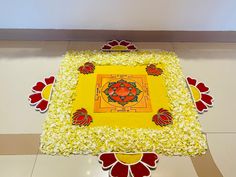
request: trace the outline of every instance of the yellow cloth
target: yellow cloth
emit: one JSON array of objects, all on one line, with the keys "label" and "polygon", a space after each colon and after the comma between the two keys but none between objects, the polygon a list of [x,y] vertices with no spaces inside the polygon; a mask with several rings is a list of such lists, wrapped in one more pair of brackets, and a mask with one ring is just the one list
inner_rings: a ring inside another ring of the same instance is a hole
[{"label": "yellow cloth", "polygon": [[[167,96],[167,92],[164,80],[162,75],[156,76],[147,75],[146,66],[136,66],[132,67],[128,66],[96,66],[94,74],[79,74],[78,80],[78,84],[76,90],[76,96],[73,104],[71,120],[75,111],[79,109],[84,108],[88,111],[88,114],[92,116],[93,120],[89,127],[103,126],[118,127],[137,128],[141,128],[162,129],[161,127],[156,125],[152,120],[153,115],[156,114],[159,109],[162,108],[169,110],[169,100]],[[148,88],[151,101],[151,111],[137,112],[108,112],[100,113],[94,112],[94,107],[96,88],[97,74],[115,74],[142,75],[146,76],[148,84]],[[160,63],[156,66],[161,68]]]}]

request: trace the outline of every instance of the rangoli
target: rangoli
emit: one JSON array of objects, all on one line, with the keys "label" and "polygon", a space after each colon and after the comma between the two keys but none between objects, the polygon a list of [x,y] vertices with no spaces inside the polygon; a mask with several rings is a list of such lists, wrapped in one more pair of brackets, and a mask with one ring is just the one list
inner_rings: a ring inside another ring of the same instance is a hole
[{"label": "rangoli", "polygon": [[[97,155],[103,153],[109,153],[100,156],[100,161],[103,162],[103,167],[107,163],[110,168],[110,176],[115,176],[120,172],[116,170],[120,168],[125,169],[124,175],[129,173],[137,176],[135,168],[143,169],[143,176],[150,176],[149,167],[155,167],[158,158],[155,153],[171,156],[174,155],[192,155],[203,154],[207,148],[206,137],[201,131],[201,127],[197,118],[198,114],[194,104],[202,104],[193,102],[192,97],[197,98],[189,87],[181,70],[178,57],[174,53],[162,51],[136,51],[136,47],[131,42],[114,40],[103,46],[103,50],[111,50],[116,51],[121,48],[121,52],[87,51],[78,52],[74,51],[69,52],[65,55],[65,59],[61,62],[60,69],[54,87],[48,114],[43,127],[43,132],[41,138],[41,152],[48,154],[57,154],[61,155],[78,154],[92,154]],[[198,88],[202,93],[202,100],[210,104],[212,100],[207,96],[202,88],[188,78],[189,83]],[[114,161],[106,163],[106,156],[112,157]],[[125,152],[130,152],[134,155],[120,154]],[[128,163],[132,158],[137,159],[132,163]],[[139,153],[141,152],[152,152],[153,154]],[[150,157],[151,162],[146,161]],[[132,52],[123,52],[128,50]],[[108,152],[110,152],[117,152],[114,154]]]}]

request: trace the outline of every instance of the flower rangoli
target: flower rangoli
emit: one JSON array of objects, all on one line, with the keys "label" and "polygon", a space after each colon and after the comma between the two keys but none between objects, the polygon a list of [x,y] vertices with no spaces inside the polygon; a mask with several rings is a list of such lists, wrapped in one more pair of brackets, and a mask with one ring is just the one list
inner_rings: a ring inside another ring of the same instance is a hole
[{"label": "flower rangoli", "polygon": [[[135,156],[134,161],[127,160],[124,155],[119,155],[119,153],[131,152],[135,153],[153,151],[162,155],[191,155],[203,154],[207,148],[206,139],[205,135],[201,132],[201,127],[196,117],[198,115],[184,76],[181,69],[178,58],[174,53],[151,51],[141,51],[125,52],[83,51],[79,52],[72,51],[67,53],[61,64],[59,72],[57,76],[57,81],[54,86],[49,112],[44,124],[44,131],[41,137],[41,152],[49,154],[59,154],[63,155],[76,154],[99,154],[102,152],[118,152],[110,165],[113,176],[121,175],[125,176],[129,173],[138,176],[142,172],[136,169],[143,169],[141,176],[149,176],[148,165],[152,166],[145,162],[146,156]],[[114,50],[123,45],[131,49],[131,44],[124,41],[114,41],[104,48]],[[211,103],[211,97],[205,95],[206,90],[202,84],[193,82],[193,85],[197,88],[201,86],[201,98],[207,103]],[[124,169],[121,174],[116,169]]]},{"label": "flower rangoli", "polygon": [[40,148],[41,152],[54,155],[87,154],[98,155],[98,159],[102,166],[103,170],[109,170],[109,177],[151,177],[151,170],[155,169],[159,158],[157,154],[171,156],[193,156],[203,154],[207,151],[206,136],[202,133],[200,124],[197,118],[198,113],[203,113],[213,106],[213,98],[209,93],[209,89],[205,84],[190,77],[185,78],[182,72],[178,58],[174,53],[164,51],[138,50],[132,42],[125,40],[110,40],[98,51],[71,51],[67,53],[61,64],[56,83],[54,75],[36,83],[32,88],[32,93],[28,98],[30,105],[35,106],[36,111],[45,112],[50,109],[44,124]]}]

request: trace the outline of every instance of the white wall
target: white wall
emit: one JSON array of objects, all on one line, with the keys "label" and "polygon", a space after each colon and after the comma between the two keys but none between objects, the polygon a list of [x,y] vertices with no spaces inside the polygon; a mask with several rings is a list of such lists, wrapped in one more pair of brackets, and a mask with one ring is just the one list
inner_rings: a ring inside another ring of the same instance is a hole
[{"label": "white wall", "polygon": [[38,28],[61,29],[112,29],[135,30],[236,30],[236,0],[0,0],[0,28]]}]

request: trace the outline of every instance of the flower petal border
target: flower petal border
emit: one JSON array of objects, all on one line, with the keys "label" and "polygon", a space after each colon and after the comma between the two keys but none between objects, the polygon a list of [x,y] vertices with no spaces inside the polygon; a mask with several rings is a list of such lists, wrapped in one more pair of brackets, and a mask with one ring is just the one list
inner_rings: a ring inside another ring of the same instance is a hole
[{"label": "flower petal border", "polygon": [[[41,136],[41,144],[40,148],[43,153],[50,154],[68,155],[73,154],[91,154],[96,155],[102,152],[107,152],[111,151],[118,152],[142,152],[155,151],[157,154],[170,156],[175,155],[193,156],[199,154],[204,154],[207,148],[206,137],[202,132],[200,124],[197,118],[198,114],[192,101],[191,96],[186,84],[185,79],[180,66],[178,57],[173,52],[144,50],[134,52],[130,52],[126,53],[122,52],[111,52],[105,53],[101,51],[71,51],[66,54],[60,65],[59,72],[57,76],[57,81],[54,86],[54,91],[51,98],[51,103],[48,114],[43,126],[43,132]],[[80,127],[71,125],[70,121],[70,117],[72,106],[72,101],[75,96],[75,90],[78,80],[78,73],[77,68],[86,62],[92,62],[96,65],[125,65],[129,66],[140,65],[147,65],[153,63],[161,63],[164,67],[163,75],[167,89],[168,95],[171,102],[170,110],[174,120],[174,124],[161,130],[145,129],[141,128],[137,129],[125,128],[97,127]]]}]

